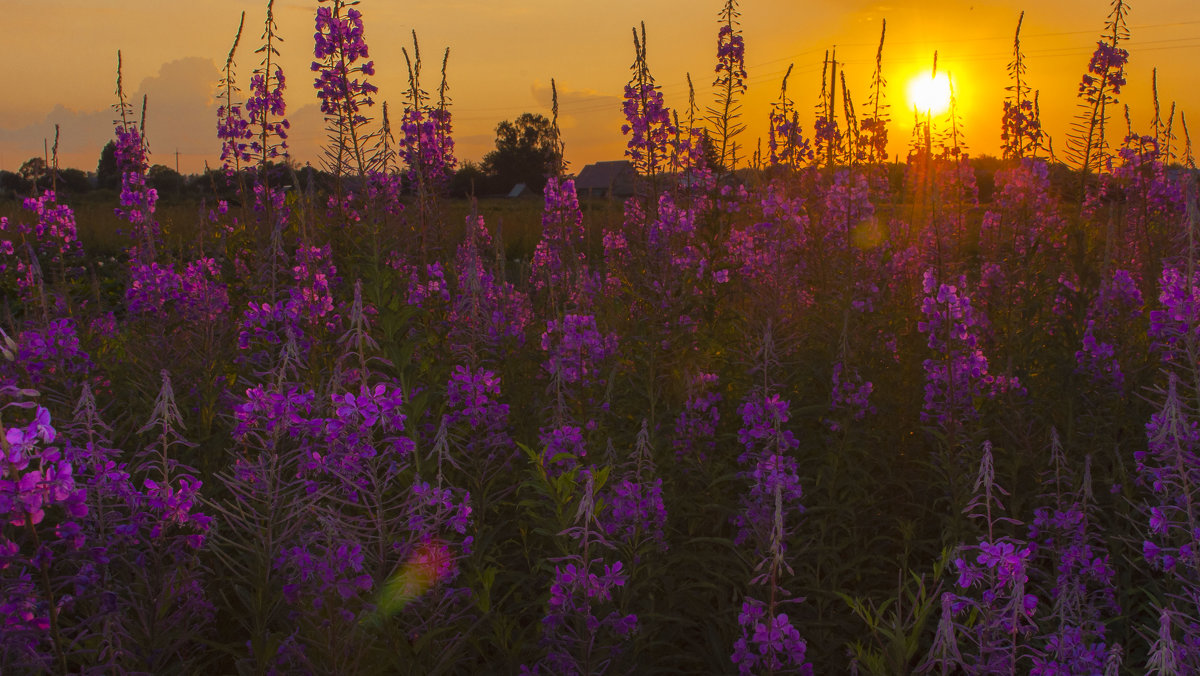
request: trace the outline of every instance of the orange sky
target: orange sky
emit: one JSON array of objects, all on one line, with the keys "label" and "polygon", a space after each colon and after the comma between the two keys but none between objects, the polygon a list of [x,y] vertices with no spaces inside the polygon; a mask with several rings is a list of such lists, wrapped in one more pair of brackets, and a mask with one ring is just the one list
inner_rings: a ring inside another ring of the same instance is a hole
[{"label": "orange sky", "polygon": [[[382,96],[398,108],[405,83],[404,48],[414,28],[421,42],[427,89],[434,89],[442,51],[450,46],[449,82],[459,159],[477,160],[493,146],[495,124],[528,111],[549,114],[549,80],[556,78],[568,160],[576,171],[588,162],[622,157],[620,98],[633,58],[630,27],[646,22],[649,64],[671,107],[687,108],[686,74],[691,72],[700,105],[710,104],[719,2],[628,0],[584,3],[573,0],[364,0],[360,6]],[[101,147],[110,136],[117,49],[123,51],[125,86],[135,100],[149,94],[148,133],[153,162],[174,166],[176,150],[184,173],[217,164],[214,87],[243,10],[248,23],[237,58],[242,86],[254,68],[266,3],[237,0],[45,0],[35,3],[6,3],[4,18],[7,51],[19,55],[0,76],[0,169],[15,170],[28,157],[39,155],[56,122],[61,125],[60,164],[94,171]],[[1110,7],[1103,0],[1070,0],[1026,6],[1012,1],[851,0],[835,3],[760,0],[741,3],[750,87],[744,103],[749,129],[739,140],[751,150],[765,131],[765,115],[789,63],[796,64],[788,91],[806,116],[817,100],[823,52],[834,45],[859,108],[864,105],[882,18],[889,22],[883,64],[892,112],[892,151],[903,154],[913,126],[905,97],[908,80],[939,54],[939,68],[953,73],[971,153],[998,153],[1000,113],[1017,16],[1027,10],[1021,36],[1031,85],[1041,90],[1042,118],[1060,153],[1077,102],[1075,92]],[[1194,0],[1133,1],[1129,18],[1131,58],[1121,102],[1130,104],[1135,130],[1146,131],[1154,114],[1149,75],[1156,65],[1164,111],[1174,100],[1192,119],[1189,126],[1200,135],[1200,4]],[[323,131],[310,71],[315,1],[276,0],[296,159],[315,162]]]}]

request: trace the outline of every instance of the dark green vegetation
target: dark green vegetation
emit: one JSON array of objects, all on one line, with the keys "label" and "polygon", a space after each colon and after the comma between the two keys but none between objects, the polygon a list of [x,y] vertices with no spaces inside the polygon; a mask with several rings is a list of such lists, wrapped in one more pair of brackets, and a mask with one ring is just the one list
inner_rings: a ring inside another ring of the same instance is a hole
[{"label": "dark green vegetation", "polygon": [[361,15],[351,2],[318,2],[313,71],[330,138],[322,170],[292,165],[285,155],[286,112],[271,3],[246,101],[233,85],[237,40],[226,63],[219,133],[226,166],[199,179],[156,170],[118,77],[117,139],[97,173],[118,185],[75,193],[30,164],[22,202],[4,201],[0,289],[5,299],[0,354],[0,671],[19,673],[848,673],[1192,673],[1200,668],[1200,432],[1200,188],[1185,124],[1182,145],[1167,122],[1111,143],[1103,131],[1123,79],[1123,2],[1117,2],[1081,90],[1080,161],[1070,168],[1048,157],[1016,40],[1002,158],[966,159],[955,117],[922,120],[907,158],[888,161],[881,47],[871,95],[857,118],[831,56],[810,136],[785,85],[771,111],[770,138],[747,168],[736,115],[745,77],[735,1],[720,12],[716,100],[703,121],[667,108],[648,68],[645,29],[634,32],[635,59],[625,97],[628,156],[638,173],[630,199],[579,201],[563,160],[556,116],[500,130],[501,146],[536,151],[544,185],[541,199],[457,199],[446,73],[436,95],[424,91],[415,36],[401,114],[376,118]]}]

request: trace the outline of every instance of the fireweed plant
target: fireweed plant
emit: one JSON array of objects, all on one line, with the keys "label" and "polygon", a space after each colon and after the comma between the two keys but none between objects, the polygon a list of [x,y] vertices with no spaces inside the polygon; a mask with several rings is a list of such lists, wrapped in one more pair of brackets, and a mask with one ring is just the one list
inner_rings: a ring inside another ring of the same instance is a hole
[{"label": "fireweed plant", "polygon": [[1046,495],[1047,506],[1036,509],[1030,528],[1030,541],[1035,544],[1035,556],[1049,559],[1049,566],[1035,568],[1031,586],[1048,603],[1040,623],[1043,643],[1030,674],[1065,674],[1099,673],[1120,662],[1122,655],[1120,645],[1106,645],[1107,626],[1104,619],[1121,614],[1116,600],[1115,571],[1105,545],[1095,527],[1097,511],[1092,491],[1091,456],[1085,458],[1083,473],[1077,487],[1057,431],[1051,429],[1051,466],[1043,481],[1052,492]]},{"label": "fireweed plant", "polygon": [[314,57],[311,70],[317,74],[314,84],[326,121],[331,143],[327,149],[325,161],[330,173],[336,176],[353,172],[361,179],[365,177],[368,167],[367,147],[370,137],[364,126],[370,121],[365,113],[375,102],[371,96],[379,91],[367,78],[375,75],[374,61],[358,61],[369,58],[368,47],[364,39],[364,24],[361,12],[353,6],[358,3],[330,0],[317,9]]},{"label": "fireweed plant", "polygon": [[790,420],[789,403],[775,392],[774,371],[778,368],[769,324],[764,333],[756,379],[761,379],[761,385],[751,390],[749,397],[739,409],[743,423],[737,434],[744,450],[737,461],[742,468],[741,477],[750,484],[741,500],[742,510],[733,518],[737,529],[735,544],[749,544],[754,563],[750,589],[758,589],[744,598],[738,618],[741,635],[734,643],[731,659],[741,674],[764,673],[812,673],[812,665],[806,661],[807,646],[785,609],[800,599],[791,599],[783,575],[795,573],[788,561],[788,537],[804,507],[799,502],[802,495],[794,453],[799,444],[792,432],[785,427]]},{"label": "fireweed plant", "polygon": [[1200,666],[1200,625],[1196,618],[1198,597],[1196,535],[1197,469],[1196,460],[1197,430],[1197,360],[1197,290],[1196,255],[1197,211],[1192,203],[1183,224],[1183,257],[1163,262],[1157,310],[1150,311],[1149,335],[1154,352],[1161,358],[1161,379],[1154,397],[1157,409],[1145,426],[1146,446],[1134,453],[1141,499],[1139,506],[1144,533],[1142,555],[1153,571],[1164,579],[1161,597],[1154,600],[1161,609],[1160,620],[1148,664],[1157,673],[1170,673],[1172,669],[1187,671]]},{"label": "fireweed plant", "polygon": [[[998,129],[1005,158],[974,159],[958,117],[920,119],[912,154],[889,163],[888,66],[882,32],[865,101],[848,89],[859,65],[830,51],[814,120],[795,74],[782,76],[759,153],[736,115],[750,80],[736,2],[716,3],[715,104],[672,100],[677,87],[650,76],[646,29],[639,27],[623,107],[627,156],[636,171],[631,199],[598,200],[575,190],[560,131],[541,204],[498,213],[494,201],[458,202],[444,196],[456,166],[447,57],[435,90],[415,42],[406,50],[408,83],[390,110],[383,103],[367,43],[371,3],[313,2],[312,87],[284,89],[282,38],[269,2],[259,45],[247,48],[244,21],[223,61],[212,150],[222,157],[195,219],[173,218],[154,188],[145,122],[155,101],[129,102],[118,71],[115,142],[124,251],[113,258],[90,250],[96,227],[55,178],[37,182],[0,223],[0,672],[7,673],[892,673],[1191,673],[1200,668],[1200,611],[1196,560],[1200,363],[1197,182],[1185,117],[1133,108],[1124,135],[1112,130],[1117,97],[1140,86],[1126,70],[1129,4],[1116,2],[1078,91],[1082,114],[1061,165],[1041,125],[1036,74],[1022,51],[1019,15]],[[330,134],[324,168],[300,167],[287,154],[287,105],[321,105]],[[238,87],[238,49],[258,57]]]},{"label": "fireweed plant", "polygon": [[440,221],[440,199],[447,188],[450,176],[456,166],[447,76],[450,49],[446,48],[442,61],[441,78],[436,105],[421,84],[422,59],[415,29],[412,34],[412,54],[405,47],[402,51],[406,61],[408,86],[404,94],[404,106],[399,153],[406,167],[399,177],[403,186],[415,196],[416,215],[412,225],[414,238],[418,240],[421,255],[425,256],[430,250],[443,248],[441,228],[432,227]]},{"label": "fireweed plant", "polygon": [[722,24],[718,33],[716,75],[713,85],[716,92],[716,103],[707,110],[706,121],[709,125],[713,146],[718,158],[719,171],[733,171],[737,166],[739,147],[734,139],[745,130],[745,125],[739,121],[741,111],[738,97],[746,94],[745,43],[741,33],[737,0],[727,0],[719,15]]},{"label": "fireweed plant", "polygon": [[[1040,654],[1028,644],[1035,629],[1039,598],[1028,589],[1030,562],[1034,550],[1027,541],[1000,532],[1008,527],[1020,525],[1016,520],[1001,515],[1005,507],[1000,499],[1009,493],[995,482],[994,460],[991,442],[984,442],[971,502],[966,509],[968,516],[982,521],[982,534],[975,545],[960,545],[955,552],[954,566],[958,574],[955,590],[942,593],[942,612],[929,656],[922,670],[948,674],[959,668],[969,673],[1004,674],[1033,673],[1057,673],[1044,670]],[[1029,660],[1038,666],[1030,670]]]}]

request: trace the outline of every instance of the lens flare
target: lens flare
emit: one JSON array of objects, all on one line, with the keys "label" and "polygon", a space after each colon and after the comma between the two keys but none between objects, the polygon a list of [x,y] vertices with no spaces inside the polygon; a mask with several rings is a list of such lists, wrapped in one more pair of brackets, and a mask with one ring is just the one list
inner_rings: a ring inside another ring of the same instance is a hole
[{"label": "lens flare", "polygon": [[377,613],[380,618],[393,615],[400,611],[409,603],[422,595],[437,583],[453,577],[456,571],[456,564],[452,553],[444,543],[435,540],[420,544],[400,569],[385,582],[376,601],[377,605]]},{"label": "lens flare", "polygon": [[951,95],[951,84],[949,76],[944,72],[940,72],[935,75],[923,73],[910,80],[907,90],[908,98],[911,105],[921,114],[939,115],[949,110]]}]

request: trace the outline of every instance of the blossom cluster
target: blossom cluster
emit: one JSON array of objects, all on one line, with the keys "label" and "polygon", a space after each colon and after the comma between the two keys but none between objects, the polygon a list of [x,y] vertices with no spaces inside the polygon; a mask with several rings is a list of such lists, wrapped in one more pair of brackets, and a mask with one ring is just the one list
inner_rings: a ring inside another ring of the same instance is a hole
[{"label": "blossom cluster", "polygon": [[458,248],[455,263],[457,287],[447,319],[450,324],[449,337],[452,347],[469,351],[482,351],[497,357],[505,352],[501,344],[524,344],[527,325],[533,320],[529,297],[509,282],[498,279],[492,267],[485,264],[482,252],[493,247],[491,238],[481,218],[472,224],[468,218],[467,228],[471,228],[471,234]]},{"label": "blossom cluster", "polygon": [[1050,628],[1042,654],[1035,658],[1033,672],[1047,676],[1060,673],[1099,673],[1103,671],[1109,652],[1103,619],[1120,613],[1115,597],[1115,571],[1108,554],[1094,539],[1095,534],[1090,530],[1086,504],[1076,500],[1060,509],[1039,508],[1031,525],[1031,540],[1039,542],[1039,547],[1057,558],[1053,563],[1055,573],[1050,589],[1049,597],[1054,624]]},{"label": "blossom cluster", "polygon": [[1196,488],[1200,473],[1196,458],[1200,448],[1200,425],[1189,415],[1187,406],[1181,398],[1179,378],[1170,372],[1161,407],[1146,425],[1147,449],[1134,452],[1140,484],[1149,489],[1151,500],[1145,511],[1149,533],[1143,544],[1144,558],[1157,569],[1195,584],[1200,577],[1200,556],[1194,535],[1200,527],[1194,520],[1194,506],[1200,497]]},{"label": "blossom cluster", "polygon": [[[814,158],[809,139],[804,137],[798,114],[787,105],[773,104],[769,118],[768,137],[768,160],[772,166],[797,166]],[[886,144],[886,134],[882,140]]]},{"label": "blossom cluster", "polygon": [[1003,104],[1001,140],[1007,157],[1012,156],[1020,156],[1039,147],[1044,134],[1033,101],[1028,98],[1024,98],[1018,103],[1006,100]]},{"label": "blossom cluster", "polygon": [[430,299],[436,299],[442,302],[449,302],[451,297],[449,284],[446,279],[444,265],[440,262],[434,262],[425,266],[423,281],[416,268],[409,268],[409,282],[406,300],[407,304],[418,307],[425,307],[430,304]]},{"label": "blossom cluster", "polygon": [[585,264],[583,221],[573,180],[549,177],[544,190],[545,203],[542,218],[542,235],[533,253],[530,277],[531,286],[536,290],[562,288],[572,289],[575,274]]},{"label": "blossom cluster", "polygon": [[421,108],[413,107],[405,109],[401,124],[402,137],[400,155],[407,167],[403,175],[403,183],[414,191],[422,189],[434,195],[444,192],[457,166],[457,160],[454,154],[455,147],[452,135],[452,114],[447,106]]},{"label": "blossom cluster", "polygon": [[1016,520],[1002,515],[1004,508],[1001,498],[1008,493],[996,481],[991,442],[984,442],[972,499],[967,508],[968,515],[983,521],[983,532],[974,545],[960,544],[954,555],[953,564],[957,571],[956,590],[942,593],[942,613],[932,648],[923,669],[940,663],[942,671],[958,666],[972,673],[1014,673],[1021,660],[1040,654],[1029,642],[1037,627],[1035,617],[1040,599],[1028,588],[1035,546],[1014,536],[1000,534],[999,530],[1007,524],[1017,525]]},{"label": "blossom cluster", "polygon": [[927,335],[927,344],[939,357],[924,360],[926,376],[924,404],[921,415],[923,422],[936,422],[942,425],[978,416],[973,403],[978,396],[990,398],[1007,391],[1023,391],[1017,377],[991,375],[988,371],[988,361],[981,348],[980,335],[986,325],[986,319],[975,312],[965,288],[965,279],[960,278],[957,284],[938,283],[932,268],[925,272],[923,279],[924,297],[922,307],[924,318],[918,325],[918,329]]},{"label": "blossom cluster", "polygon": [[784,598],[788,593],[779,580],[784,569],[791,570],[787,560],[787,541],[803,508],[800,502],[802,494],[794,453],[799,444],[790,430],[784,428],[790,418],[789,403],[778,395],[756,391],[739,409],[743,424],[738,431],[738,439],[745,449],[738,460],[744,469],[741,474],[751,485],[741,498],[742,510],[733,518],[738,530],[734,540],[736,544],[751,543],[760,562],[754,569],[759,572],[752,582],[763,587],[767,603],[749,595],[745,598],[738,618],[741,635],[735,642],[731,658],[742,674],[754,673],[763,668],[772,671],[783,669],[811,675],[811,666],[806,661],[807,645],[786,613],[778,611],[781,604],[795,602]]},{"label": "blossom cluster", "polygon": [[733,518],[738,530],[735,543],[752,542],[765,549],[776,523],[777,496],[783,500],[784,513],[781,518],[787,520],[803,511],[799,501],[802,495],[794,452],[800,445],[793,433],[784,427],[790,419],[789,403],[777,394],[753,396],[738,408],[743,424],[736,434],[744,449],[737,461],[744,467],[743,476],[750,481],[749,491],[743,496],[743,511]]},{"label": "blossom cluster", "polygon": [[492,371],[484,368],[472,369],[459,364],[452,372],[446,388],[447,425],[464,427],[463,440],[463,454],[475,466],[489,468],[510,461],[514,453],[514,445],[507,430],[510,406],[500,401],[501,391],[500,378]]},{"label": "blossom cluster", "polygon": [[[373,60],[358,64],[358,60],[368,58],[368,48],[363,36],[363,22],[361,12],[352,7],[346,9],[346,15],[341,14],[343,3],[335,0],[332,6],[322,6],[317,8],[314,56],[317,60],[312,62],[310,69],[318,74],[313,84],[321,101],[321,110],[327,116],[335,116],[345,119],[348,127],[357,127],[368,120],[360,111],[361,107],[374,105],[373,96],[379,89],[365,78],[375,74]],[[361,82],[355,74],[362,76]]]},{"label": "blossom cluster", "polygon": [[583,482],[573,525],[559,533],[574,541],[578,549],[556,561],[545,613],[542,620],[542,644],[546,649],[545,657],[532,667],[522,666],[522,674],[601,674],[615,668],[618,660],[628,653],[630,640],[638,627],[638,615],[623,612],[617,592],[627,584],[629,577],[621,561],[608,562],[602,554],[612,546],[602,535],[604,527],[596,510],[595,475],[592,469],[582,469],[569,475]]},{"label": "blossom cluster", "polygon": [[1122,389],[1125,379],[1117,352],[1117,337],[1130,334],[1127,327],[1140,318],[1143,302],[1140,288],[1132,273],[1123,269],[1115,269],[1111,276],[1103,281],[1095,299],[1088,309],[1088,318],[1080,350],[1075,353],[1079,372],[1090,374],[1095,382],[1108,383],[1118,391]]},{"label": "blossom cluster", "polygon": [[802,271],[800,252],[808,239],[809,217],[806,211],[804,198],[789,196],[780,184],[771,183],[760,194],[758,206],[763,214],[752,223],[731,232],[725,247],[731,259],[739,266],[736,270],[743,277],[769,289],[780,290],[787,289]]},{"label": "blossom cluster", "polygon": [[145,142],[140,130],[130,124],[116,128],[117,138],[115,151],[116,161],[122,177],[120,204],[115,210],[116,215],[132,225],[131,237],[133,241],[132,258],[139,260],[153,261],[158,243],[161,238],[160,226],[155,219],[155,215],[158,198],[157,190],[148,186],[146,179],[147,162]]},{"label": "blossom cluster", "polygon": [[[595,642],[595,634],[605,629],[618,639],[628,639],[637,628],[637,616],[633,614],[622,614],[616,609],[598,617],[596,608],[613,602],[613,592],[626,584],[627,576],[623,571],[621,561],[611,564],[599,564],[600,572],[593,572],[592,567],[569,563],[555,567],[546,614],[543,620],[543,631],[556,638],[551,640],[544,664],[549,674],[582,674],[578,658],[570,652],[576,642]],[[523,673],[542,673],[538,670],[527,670]]]},{"label": "blossom cluster", "polygon": [[640,536],[645,537],[665,547],[665,538],[663,530],[667,515],[662,492],[662,477],[656,478],[651,481],[639,481],[636,477],[622,479],[613,487],[610,499],[610,511],[604,524],[607,536],[630,542],[634,541]]},{"label": "blossom cluster", "polygon": [[81,346],[76,322],[72,318],[53,319],[44,326],[33,326],[19,334],[15,340],[16,348],[13,363],[24,371],[31,385],[39,387],[47,380],[57,378],[85,378],[93,369],[93,361],[86,350]]},{"label": "blossom cluster", "polygon": [[744,63],[745,49],[744,37],[735,31],[734,26],[727,24],[720,27],[718,34],[718,43],[717,60],[715,71],[719,80],[724,77],[730,78],[735,82],[739,83],[745,80],[747,76]]},{"label": "blossom cluster", "polygon": [[1121,88],[1126,84],[1124,68],[1129,58],[1129,51],[1107,42],[1099,40],[1088,64],[1088,72],[1083,75],[1079,88],[1079,94],[1093,100],[1100,92],[1100,83],[1104,83],[1112,94],[1120,94]]},{"label": "blossom cluster", "polygon": [[86,515],[85,488],[76,486],[71,462],[63,456],[61,448],[53,446],[57,435],[47,410],[39,406],[28,423],[7,428],[3,439],[5,468],[0,483],[0,518],[16,526],[37,525],[44,519],[46,510],[59,505],[72,517],[78,518]]},{"label": "blossom cluster", "polygon": [[[251,153],[270,159],[286,155],[288,132],[291,124],[284,116],[286,112],[286,104],[283,93],[286,83],[282,69],[277,67],[269,78],[267,72],[257,72],[252,76],[250,86],[252,94],[246,102],[246,112],[249,118],[248,123],[253,130],[248,148]],[[245,129],[238,124],[234,128],[227,131],[231,134],[245,133]],[[238,152],[244,153],[245,145],[239,142],[234,142]],[[242,159],[249,159],[248,155],[242,154]],[[278,139],[277,143],[272,141]]]},{"label": "blossom cluster", "polygon": [[1200,338],[1200,271],[1196,272],[1191,280],[1187,279],[1186,273],[1173,266],[1164,266],[1160,279],[1158,298],[1161,308],[1150,311],[1149,336],[1154,346],[1160,350],[1164,360],[1169,361],[1184,352],[1183,347]]},{"label": "blossom cluster", "polygon": [[545,369],[551,377],[568,384],[584,384],[592,382],[599,374],[595,370],[617,351],[617,337],[615,333],[602,334],[597,326],[596,319],[593,315],[567,314],[561,319],[549,319],[540,340],[541,349],[547,354]]},{"label": "blossom cluster", "polygon": [[651,176],[661,170],[661,163],[671,139],[675,134],[670,111],[665,105],[662,92],[651,81],[641,85],[631,84],[625,86],[623,110],[627,122],[621,126],[623,134],[629,136],[626,153],[640,173]]},{"label": "blossom cluster", "polygon": [[179,273],[172,265],[161,265],[156,262],[147,263],[133,262],[130,272],[130,284],[125,294],[127,306],[132,314],[160,316],[169,309],[173,309],[181,319],[211,321],[223,315],[228,308],[228,292],[221,280],[220,271],[213,258],[201,258],[187,263],[183,271]]},{"label": "blossom cluster", "polygon": [[1048,162],[1033,158],[1024,158],[1015,166],[998,170],[995,177],[996,188],[991,207],[985,212],[980,228],[981,247],[990,259],[997,262],[1029,260],[1034,255],[1046,256],[1065,248],[1065,222],[1052,195]]},{"label": "blossom cluster", "polygon": [[807,662],[807,643],[801,637],[787,613],[780,612],[770,617],[765,603],[748,597],[743,603],[738,619],[743,634],[736,640],[731,660],[737,665],[738,673],[744,676],[760,673],[796,673],[808,676],[813,674],[813,666]]},{"label": "blossom cluster", "polygon": [[870,402],[870,396],[874,388],[873,383],[862,378],[857,369],[847,369],[843,361],[834,362],[832,373],[833,388],[830,409],[831,417],[825,421],[833,432],[841,431],[843,423],[838,420],[853,421],[862,420],[867,414],[875,412],[875,407]]},{"label": "blossom cluster", "polygon": [[719,406],[722,396],[715,388],[720,378],[714,373],[699,373],[692,380],[689,395],[676,419],[672,443],[677,459],[691,458],[703,463],[716,449],[716,436],[720,415]]},{"label": "blossom cluster", "polygon": [[[55,191],[47,191],[38,196],[24,199],[23,206],[37,217],[31,225],[21,222],[10,223],[8,217],[0,218],[0,230],[29,247],[32,254],[43,261],[42,266],[54,263],[61,265],[71,258],[82,256],[82,248],[79,241],[75,215],[71,207],[58,202]],[[5,239],[3,253],[9,256],[19,256],[12,241]],[[33,263],[19,260],[16,270],[23,279],[24,266]],[[0,262],[0,271],[7,264]]]},{"label": "blossom cluster", "polygon": [[329,244],[322,247],[311,246],[298,248],[295,255],[295,262],[291,271],[296,286],[289,290],[293,300],[297,303],[301,314],[314,326],[324,326],[330,328],[339,324],[339,318],[335,311],[331,288],[338,283],[337,268],[332,259],[332,252]]},{"label": "blossom cluster", "polygon": [[245,118],[241,105],[229,104],[222,104],[217,110],[217,135],[221,142],[221,149],[220,158],[226,171],[232,171],[234,165],[249,161],[251,156],[249,143],[254,137],[254,133],[250,126],[250,121]]}]

